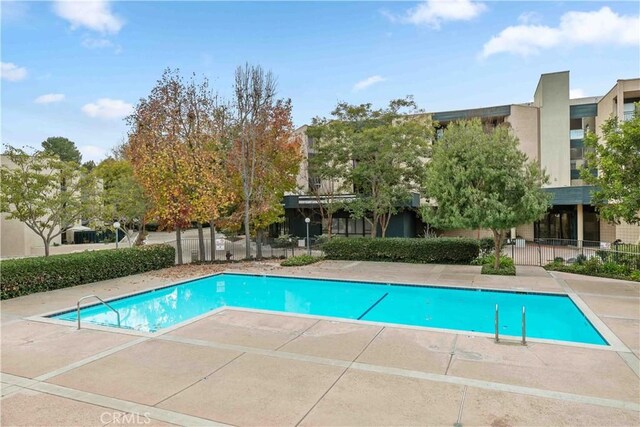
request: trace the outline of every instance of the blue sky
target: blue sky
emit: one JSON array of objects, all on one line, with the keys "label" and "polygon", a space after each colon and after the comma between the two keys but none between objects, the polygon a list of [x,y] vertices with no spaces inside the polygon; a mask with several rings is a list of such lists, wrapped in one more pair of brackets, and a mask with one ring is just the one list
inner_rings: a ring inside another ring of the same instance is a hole
[{"label": "blue sky", "polygon": [[76,142],[86,160],[99,160],[126,137],[127,127],[122,119],[139,99],[147,95],[165,67],[179,67],[184,74],[206,75],[222,96],[230,94],[234,67],[247,62],[271,69],[278,78],[279,97],[292,99],[296,126],[306,124],[313,116],[327,116],[338,101],[384,105],[388,100],[410,94],[429,112],[531,101],[540,73],[571,70],[571,88],[575,96],[603,95],[620,79],[640,76],[640,23],[638,2],[474,2],[467,0],[412,2],[151,2],[99,1],[88,3],[50,2],[9,2],[2,0],[1,71],[2,142],[20,146],[38,146],[47,136],[65,136]]}]

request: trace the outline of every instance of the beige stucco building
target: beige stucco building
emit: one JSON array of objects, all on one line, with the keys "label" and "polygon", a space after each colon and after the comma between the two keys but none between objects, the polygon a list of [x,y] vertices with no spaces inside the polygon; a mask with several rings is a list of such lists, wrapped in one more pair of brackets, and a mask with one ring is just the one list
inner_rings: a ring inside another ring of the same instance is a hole
[{"label": "beige stucco building", "polygon": [[[611,242],[618,240],[628,243],[638,243],[640,239],[640,226],[625,224],[613,225],[600,220],[595,208],[591,203],[591,187],[585,185],[578,175],[584,161],[584,132],[593,131],[600,132],[601,124],[613,115],[625,121],[633,117],[634,103],[640,101],[640,78],[617,81],[606,95],[570,99],[570,72],[564,71],[541,75],[533,94],[533,102],[460,110],[428,113],[438,124],[436,139],[451,121],[472,118],[479,118],[488,125],[508,124],[520,141],[520,149],[532,160],[537,162],[549,176],[549,181],[544,190],[552,194],[552,207],[543,219],[532,224],[525,224],[511,230],[511,234],[528,240],[541,239],[556,239],[601,242]],[[312,211],[314,202],[307,194],[312,185],[319,185],[308,173],[307,165],[304,161],[298,179],[301,194],[287,196],[285,200],[287,233],[297,234],[304,229],[302,210]],[[420,234],[423,227],[417,215],[408,215],[406,210],[393,219],[388,235],[412,237]],[[333,233],[348,235],[367,235],[362,225],[344,215],[342,219],[334,219]],[[490,236],[490,232],[483,230],[443,230],[444,235],[477,237]],[[305,135],[306,125],[298,130],[302,138],[305,158],[313,154],[313,141]],[[328,224],[315,227],[312,234],[325,233]]]},{"label": "beige stucco building", "polygon": [[[0,258],[25,257],[25,256],[44,255],[44,245],[42,239],[24,223],[15,219],[8,220],[8,214],[2,213],[0,220]],[[15,166],[7,156],[0,156],[0,164],[10,168]],[[50,244],[61,244],[61,237],[57,236]]]}]

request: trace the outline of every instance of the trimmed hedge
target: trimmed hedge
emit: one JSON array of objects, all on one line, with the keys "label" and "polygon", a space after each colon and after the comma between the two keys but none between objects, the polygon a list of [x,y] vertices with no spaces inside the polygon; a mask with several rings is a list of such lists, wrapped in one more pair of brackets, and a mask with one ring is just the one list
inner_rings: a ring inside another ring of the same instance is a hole
[{"label": "trimmed hedge", "polygon": [[0,296],[3,300],[33,293],[68,287],[140,273],[172,266],[175,264],[175,249],[167,245],[151,245],[131,248],[108,250],[88,251],[70,254],[0,261]]},{"label": "trimmed hedge", "polygon": [[469,264],[479,256],[479,243],[476,239],[456,238],[338,238],[329,239],[322,247],[326,259],[341,260],[381,261],[417,263]]}]

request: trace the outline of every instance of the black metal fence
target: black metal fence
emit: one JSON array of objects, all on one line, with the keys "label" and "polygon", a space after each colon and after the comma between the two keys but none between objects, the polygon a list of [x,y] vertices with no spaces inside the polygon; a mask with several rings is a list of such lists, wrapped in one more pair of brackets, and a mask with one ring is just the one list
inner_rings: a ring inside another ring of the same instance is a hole
[{"label": "black metal fence", "polygon": [[537,239],[533,241],[526,241],[522,239],[517,239],[505,247],[502,252],[513,259],[516,265],[525,265],[542,266],[555,261],[569,264],[596,257],[603,261],[610,261],[631,266],[635,268],[640,268],[640,245],[568,239]]},{"label": "black metal fence", "polygon": [[[212,253],[211,246],[211,240],[205,236],[204,243],[204,252],[201,254],[199,242],[198,238],[181,238],[182,254],[182,259],[183,263],[205,262],[216,261],[238,261],[247,259],[245,239],[234,239],[220,238],[215,240],[215,249]],[[259,254],[257,242],[253,238],[250,242],[250,259],[267,258],[288,258],[292,256],[306,254],[310,251],[313,256],[322,256],[323,254],[318,244],[312,241],[309,250],[306,245],[306,241],[294,241],[285,243],[272,239],[263,239]],[[177,249],[177,240],[165,242]],[[178,256],[176,252],[176,264],[178,261]]]}]

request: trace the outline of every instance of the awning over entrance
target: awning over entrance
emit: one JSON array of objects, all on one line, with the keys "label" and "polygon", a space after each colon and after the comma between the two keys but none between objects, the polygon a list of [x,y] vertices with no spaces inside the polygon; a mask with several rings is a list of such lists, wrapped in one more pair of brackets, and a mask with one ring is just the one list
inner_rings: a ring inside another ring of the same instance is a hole
[{"label": "awning over entrance", "polygon": [[[283,204],[285,209],[308,208],[317,208],[319,204],[328,200],[328,196],[321,196],[319,197],[307,195],[285,195],[284,197]],[[417,193],[412,193],[411,200],[407,201],[406,205],[401,207],[416,208],[420,207],[420,195]],[[333,196],[333,201],[348,202],[354,200],[357,196],[349,193],[344,195],[337,195]]]},{"label": "awning over entrance", "polygon": [[552,195],[551,203],[553,206],[560,205],[591,205],[591,193],[595,188],[592,186],[572,186],[570,187],[543,188],[544,191]]}]

